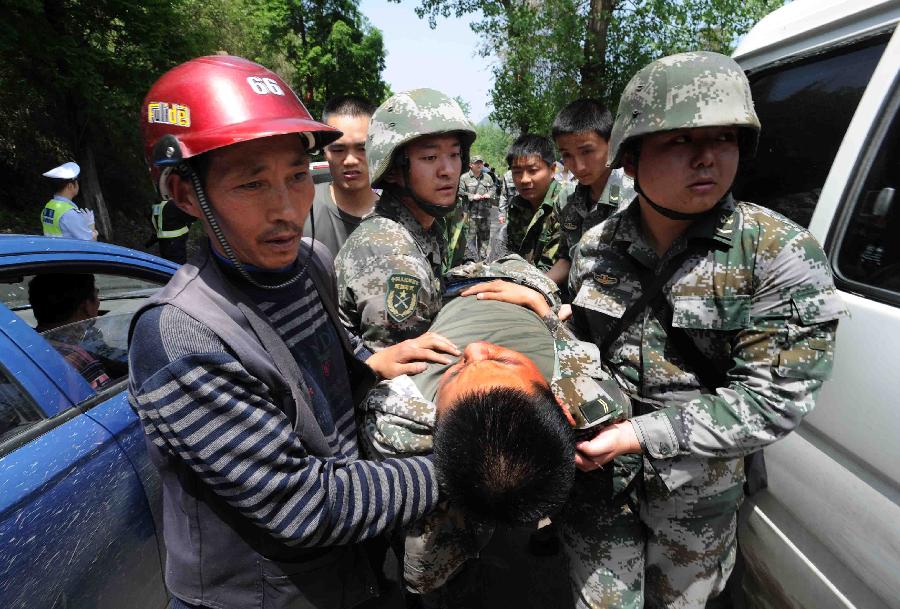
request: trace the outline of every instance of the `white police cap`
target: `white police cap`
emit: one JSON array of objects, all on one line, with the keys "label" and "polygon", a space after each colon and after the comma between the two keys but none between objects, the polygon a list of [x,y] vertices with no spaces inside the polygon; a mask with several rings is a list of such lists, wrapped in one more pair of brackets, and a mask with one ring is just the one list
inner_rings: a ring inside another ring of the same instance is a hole
[{"label": "white police cap", "polygon": [[43,176],[55,179],[72,180],[77,178],[80,173],[80,168],[78,164],[74,162],[67,162],[42,174]]}]

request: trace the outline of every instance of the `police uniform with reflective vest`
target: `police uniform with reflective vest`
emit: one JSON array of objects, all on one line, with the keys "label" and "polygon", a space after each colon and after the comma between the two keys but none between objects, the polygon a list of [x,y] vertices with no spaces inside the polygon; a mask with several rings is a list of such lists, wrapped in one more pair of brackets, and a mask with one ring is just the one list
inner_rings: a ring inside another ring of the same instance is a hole
[{"label": "police uniform with reflective vest", "polygon": [[[44,207],[41,214],[41,222],[44,236],[62,237],[91,240],[97,238],[94,229],[94,214],[89,210],[78,208],[69,198],[65,197],[63,193],[73,196],[78,193],[77,180],[80,174],[80,168],[78,164],[70,161],[44,172],[43,176],[52,180],[58,186],[53,197]],[[73,183],[76,185],[74,191],[68,187]]]},{"label": "police uniform with reflective vest", "polygon": [[42,209],[41,220],[44,235],[51,237],[62,237],[89,240],[94,240],[94,216],[92,211],[77,207],[72,201],[56,194]]},{"label": "police uniform with reflective vest", "polygon": [[189,231],[189,225],[195,219],[180,209],[177,205],[167,199],[153,205],[151,219],[155,232],[155,237],[159,244],[161,256],[174,262],[182,264],[186,261],[187,256],[186,247]]}]

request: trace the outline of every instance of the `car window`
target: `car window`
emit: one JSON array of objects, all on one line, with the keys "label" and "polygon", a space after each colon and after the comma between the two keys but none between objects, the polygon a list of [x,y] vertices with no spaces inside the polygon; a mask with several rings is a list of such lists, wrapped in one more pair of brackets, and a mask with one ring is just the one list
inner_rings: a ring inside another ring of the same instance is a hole
[{"label": "car window", "polygon": [[114,313],[69,324],[41,332],[42,336],[76,369],[95,391],[99,391],[125,378],[128,372],[127,351],[127,334],[133,311],[125,313]]},{"label": "car window", "polygon": [[[5,304],[38,332],[88,383],[98,393],[118,385],[128,374],[127,347],[128,329],[133,315],[149,296],[155,293],[161,285],[148,280],[113,274],[54,273],[44,275],[35,282],[36,275],[25,276],[4,286]],[[55,290],[56,285],[62,286],[65,277],[83,277],[88,283],[93,276],[93,289],[74,288],[70,285]],[[78,303],[71,304],[71,299],[65,294],[77,294]],[[44,286],[40,291],[33,286],[41,282]],[[31,301],[44,298],[44,305]]]},{"label": "car window", "polygon": [[[900,115],[894,115],[880,143],[875,143],[869,153],[872,163],[861,189],[851,202],[852,212],[837,242],[837,262],[836,267],[838,279],[852,284],[851,288],[877,297],[881,295],[894,302],[899,300],[884,292],[900,294],[900,191]],[[898,106],[897,99],[900,92],[895,92],[894,112]]]},{"label": "car window", "polygon": [[735,194],[739,199],[758,203],[781,213],[803,226],[808,226],[823,186],[853,114],[888,41],[887,35],[857,43],[853,46],[749,75],[756,110],[762,126],[756,159],[742,167],[735,186]]},{"label": "car window", "polygon": [[0,367],[0,443],[22,431],[44,418],[40,411],[24,392],[20,389],[6,370]]}]

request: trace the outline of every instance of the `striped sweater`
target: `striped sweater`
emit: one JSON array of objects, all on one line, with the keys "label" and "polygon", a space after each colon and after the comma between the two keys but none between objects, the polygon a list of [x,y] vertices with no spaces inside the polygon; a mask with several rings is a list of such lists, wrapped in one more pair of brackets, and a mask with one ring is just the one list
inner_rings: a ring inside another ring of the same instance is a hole
[{"label": "striped sweater", "polygon": [[218,495],[256,525],[287,545],[307,547],[341,544],[368,539],[393,526],[407,524],[432,509],[439,496],[433,466],[429,458],[388,459],[380,462],[359,460],[356,425],[347,372],[337,331],[328,320],[312,282],[308,277],[297,286],[276,290],[259,290],[241,286],[267,316],[290,349],[304,375],[315,417],[335,456],[323,458],[308,454],[286,415],[277,407],[266,385],[251,375],[210,328],[169,304],[147,309],[136,323],[130,349],[130,397],[150,441],[163,452],[178,458]]}]

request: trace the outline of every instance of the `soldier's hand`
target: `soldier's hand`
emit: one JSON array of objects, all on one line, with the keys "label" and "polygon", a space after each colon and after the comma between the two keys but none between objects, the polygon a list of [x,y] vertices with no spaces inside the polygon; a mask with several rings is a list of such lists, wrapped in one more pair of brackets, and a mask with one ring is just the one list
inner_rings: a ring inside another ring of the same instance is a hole
[{"label": "soldier's hand", "polygon": [[451,364],[452,357],[459,357],[462,353],[450,340],[437,333],[428,332],[418,337],[407,340],[374,353],[366,362],[381,378],[391,379],[404,374],[414,375],[424,371],[428,362],[443,364]]},{"label": "soldier's hand", "polygon": [[557,313],[558,318],[562,321],[565,321],[572,317],[573,312],[571,304],[562,304]]},{"label": "soldier's hand", "polygon": [[502,280],[496,280],[488,282],[477,284],[468,288],[460,293],[462,297],[475,295],[478,299],[489,300],[497,300],[526,307],[542,317],[548,314],[551,310],[543,295],[537,291],[525,286]]},{"label": "soldier's hand", "polygon": [[507,221],[506,220],[505,216],[498,216],[498,222],[499,224],[503,224]]},{"label": "soldier's hand", "polygon": [[642,449],[632,425],[629,421],[623,421],[605,428],[591,440],[577,443],[575,462],[579,470],[587,472],[597,469],[609,462],[619,455],[631,453],[641,453]]}]

